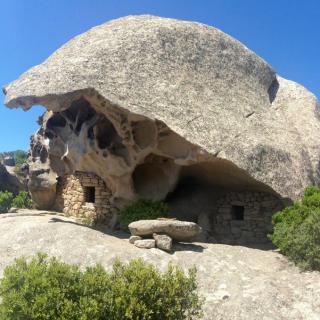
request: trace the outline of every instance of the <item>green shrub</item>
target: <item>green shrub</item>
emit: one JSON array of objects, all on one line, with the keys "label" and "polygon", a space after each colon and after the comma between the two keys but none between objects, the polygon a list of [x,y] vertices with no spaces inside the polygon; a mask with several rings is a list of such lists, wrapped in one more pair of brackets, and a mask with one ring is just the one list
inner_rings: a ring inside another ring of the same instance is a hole
[{"label": "green shrub", "polygon": [[273,233],[270,237],[273,243],[280,249],[282,253],[288,256],[288,258],[304,269],[320,270],[320,189],[316,187],[308,187],[305,191],[303,199],[289,207],[288,207],[277,213],[273,217],[274,228]]},{"label": "green shrub", "polygon": [[11,192],[5,191],[4,192],[0,192],[0,213],[3,213],[8,212],[8,211],[11,207],[13,199],[13,194]]},{"label": "green shrub", "polygon": [[132,222],[145,219],[155,219],[163,217],[168,217],[169,213],[168,212],[168,207],[166,203],[158,201],[144,200],[139,200],[123,208],[120,212],[120,225],[122,229],[127,229],[129,224]]},{"label": "green shrub", "polygon": [[107,272],[100,266],[89,267],[85,271],[81,271],[78,266],[66,264],[54,258],[49,259],[43,254],[38,254],[28,263],[25,258],[18,258],[14,264],[5,269],[3,278],[0,282],[0,293],[2,300],[0,307],[0,319],[13,320],[23,320],[27,319],[38,320],[47,319],[80,320],[140,320],[175,320],[190,319],[201,314],[201,307],[203,300],[197,295],[196,270],[191,268],[187,275],[178,267],[169,266],[166,272],[161,273],[152,266],[145,263],[141,260],[134,260],[127,264],[116,261],[111,272]]},{"label": "green shrub", "polygon": [[26,162],[28,155],[29,154],[25,151],[21,150],[17,150],[15,151],[14,152],[14,156],[16,165],[20,166],[24,163]]},{"label": "green shrub", "polygon": [[5,191],[4,192],[0,192],[0,213],[4,213],[9,211],[8,210],[12,207],[21,208],[31,208],[32,206],[32,201],[28,193],[24,191],[20,191],[18,195],[14,196],[11,192]]},{"label": "green shrub", "polygon": [[12,207],[21,208],[31,208],[32,206],[32,201],[30,197],[28,192],[24,191],[20,191],[18,195],[13,199],[12,203]]}]

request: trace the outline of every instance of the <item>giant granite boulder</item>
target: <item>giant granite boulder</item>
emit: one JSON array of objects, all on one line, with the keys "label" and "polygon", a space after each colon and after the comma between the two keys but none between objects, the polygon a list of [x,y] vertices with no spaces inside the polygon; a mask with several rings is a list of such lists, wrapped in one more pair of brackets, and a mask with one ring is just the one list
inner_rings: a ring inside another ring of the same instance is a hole
[{"label": "giant granite boulder", "polygon": [[283,198],[298,199],[307,185],[320,183],[320,108],[315,96],[299,84],[282,78],[262,59],[235,39],[215,28],[201,24],[151,16],[129,16],[100,25],[72,39],[50,56],[46,61],[22,74],[20,78],[4,87],[6,105],[10,108],[21,107],[26,110],[35,105],[43,105],[49,110],[40,121],[41,127],[33,137],[31,155],[29,160],[30,188],[35,202],[41,207],[50,207],[54,202],[57,177],[77,170],[92,172],[103,178],[112,190],[114,203],[120,203],[140,197],[163,200],[175,187],[181,176],[186,172],[218,187],[236,187],[271,192]]}]

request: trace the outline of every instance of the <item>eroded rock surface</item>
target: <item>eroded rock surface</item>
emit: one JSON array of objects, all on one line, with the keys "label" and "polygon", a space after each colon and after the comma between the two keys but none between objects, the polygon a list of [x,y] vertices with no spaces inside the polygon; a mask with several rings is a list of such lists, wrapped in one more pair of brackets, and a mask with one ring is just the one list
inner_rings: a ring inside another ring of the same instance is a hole
[{"label": "eroded rock surface", "polygon": [[201,233],[201,228],[195,223],[186,221],[170,220],[141,220],[130,223],[128,227],[132,235],[141,236],[153,236],[153,234],[165,234],[169,236],[173,239],[179,241],[184,241],[186,242],[191,241]]},{"label": "eroded rock surface", "polygon": [[164,270],[169,262],[180,265],[185,269],[196,266],[199,285],[199,292],[205,297],[204,312],[203,320],[263,320],[318,320],[320,316],[320,272],[301,272],[277,252],[260,250],[237,246],[231,246],[219,244],[174,244],[173,253],[169,255],[161,250],[143,250],[130,244],[124,234],[114,233],[107,234],[80,225],[73,219],[26,210],[22,210],[20,214],[8,214],[0,215],[0,277],[2,276],[4,268],[22,255],[29,257],[39,252],[46,252],[51,256],[57,256],[69,263],[78,263],[84,266],[93,266],[96,262],[109,269],[115,259],[119,258],[125,262],[135,258],[141,258],[145,261],[154,264],[159,270]]},{"label": "eroded rock surface", "polygon": [[320,108],[315,96],[299,84],[279,77],[267,63],[239,42],[219,30],[202,24],[150,16],[130,16],[106,23],[74,38],[59,49],[40,65],[33,67],[18,79],[5,87],[6,105],[11,108],[20,107],[27,109],[34,105],[42,104],[49,110],[40,121],[41,127],[33,137],[31,155],[29,160],[30,188],[33,199],[39,208],[51,208],[55,200],[57,177],[77,171],[91,172],[101,177],[112,191],[114,204],[118,206],[137,198],[164,199],[174,190],[178,182],[183,178],[194,179],[217,189],[262,191],[293,200],[299,198],[306,186],[320,183]]}]

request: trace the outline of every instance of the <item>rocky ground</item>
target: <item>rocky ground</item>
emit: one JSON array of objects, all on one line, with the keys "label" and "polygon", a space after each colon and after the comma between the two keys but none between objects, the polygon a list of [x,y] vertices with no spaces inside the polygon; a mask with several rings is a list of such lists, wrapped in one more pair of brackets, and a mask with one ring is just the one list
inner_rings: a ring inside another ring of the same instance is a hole
[{"label": "rocky ground", "polygon": [[39,251],[46,252],[51,255],[58,256],[67,262],[88,265],[99,263],[108,268],[116,257],[120,257],[124,261],[140,257],[163,270],[169,261],[181,264],[185,269],[194,265],[198,268],[199,285],[201,294],[206,298],[204,319],[237,319],[264,320],[293,319],[320,320],[320,274],[316,272],[301,272],[293,266],[280,254],[271,250],[252,249],[246,247],[199,243],[175,245],[175,251],[172,255],[156,249],[145,250],[139,249],[128,243],[128,235],[124,233],[112,233],[101,230],[97,230],[80,225],[73,219],[38,211],[23,210],[18,213],[4,214],[0,215],[0,277],[6,266],[12,263],[15,258],[24,255],[30,256]]}]

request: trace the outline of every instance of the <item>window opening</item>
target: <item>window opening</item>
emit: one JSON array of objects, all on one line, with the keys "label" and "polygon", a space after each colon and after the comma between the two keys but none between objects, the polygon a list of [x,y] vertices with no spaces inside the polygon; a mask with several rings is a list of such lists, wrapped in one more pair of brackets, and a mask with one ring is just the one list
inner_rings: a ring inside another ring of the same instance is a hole
[{"label": "window opening", "polygon": [[231,211],[232,219],[233,220],[244,220],[244,208],[245,210],[244,206],[236,205],[232,205]]},{"label": "window opening", "polygon": [[84,188],[85,202],[90,203],[95,203],[95,187],[86,187]]}]

